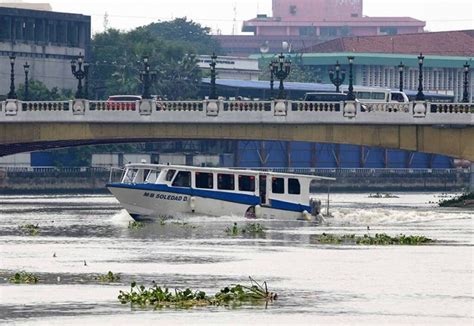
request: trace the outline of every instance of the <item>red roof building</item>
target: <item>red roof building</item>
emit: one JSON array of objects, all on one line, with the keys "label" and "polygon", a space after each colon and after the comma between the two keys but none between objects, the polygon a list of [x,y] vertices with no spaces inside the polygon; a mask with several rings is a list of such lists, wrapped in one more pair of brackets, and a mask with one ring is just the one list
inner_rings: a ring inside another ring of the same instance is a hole
[{"label": "red roof building", "polygon": [[421,53],[428,55],[453,56],[463,56],[470,57],[474,56],[474,30],[463,30],[461,31],[433,32],[429,33],[420,33],[399,35],[381,36],[347,37],[335,39],[306,48],[302,52],[311,53],[353,52],[358,53],[387,53],[410,54],[415,55]]}]

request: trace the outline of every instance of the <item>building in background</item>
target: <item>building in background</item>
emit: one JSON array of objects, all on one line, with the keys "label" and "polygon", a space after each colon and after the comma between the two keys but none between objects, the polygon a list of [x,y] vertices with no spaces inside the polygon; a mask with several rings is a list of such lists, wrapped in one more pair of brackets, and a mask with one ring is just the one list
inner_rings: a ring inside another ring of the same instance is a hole
[{"label": "building in background", "polygon": [[[395,88],[399,86],[399,73],[398,66],[402,61],[406,66],[404,73],[404,84],[406,90],[416,90],[418,86],[419,71],[417,57],[421,52],[425,56],[424,67],[424,91],[455,96],[455,100],[461,100],[463,92],[463,67],[466,62],[471,63],[471,69],[473,68],[474,52],[474,30],[467,30],[463,31],[456,31],[385,36],[373,36],[341,38],[315,45],[302,51],[300,55],[304,66],[309,66],[316,71],[320,71],[323,81],[329,83],[328,73],[336,61],[343,63],[347,62],[347,55],[355,56],[355,83],[361,86]],[[472,85],[474,81],[474,77],[471,72],[470,93],[472,101]]]},{"label": "building in background", "polygon": [[[17,86],[24,81],[24,71],[23,66],[27,61],[30,66],[29,76],[31,80],[38,80],[42,82],[49,88],[56,87],[60,89],[75,89],[76,81],[72,75],[70,62],[80,54],[88,56],[91,39],[91,17],[77,14],[61,13],[49,11],[4,7],[0,3],[0,77],[0,94],[7,94],[10,86],[10,63],[9,56],[13,54],[16,58],[15,67],[15,79]],[[27,4],[18,3],[18,6]]]},{"label": "building in background", "polygon": [[[258,80],[260,74],[259,63],[258,59],[224,56],[219,56],[217,60],[216,70],[218,75],[218,79],[250,80]],[[206,72],[210,72],[211,56],[202,55],[198,57],[198,65],[202,70]]]},{"label": "building in background", "polygon": [[226,36],[217,36],[226,52],[231,55],[246,55],[258,53],[261,49],[264,51],[277,52],[281,51],[281,45],[284,41],[293,49],[298,49],[327,40],[343,36],[392,35],[423,32],[426,22],[408,17],[368,17],[363,15],[363,0],[273,0],[272,6],[273,14],[271,18],[266,15],[259,15],[255,18],[244,22],[242,31],[251,33],[254,35]]}]

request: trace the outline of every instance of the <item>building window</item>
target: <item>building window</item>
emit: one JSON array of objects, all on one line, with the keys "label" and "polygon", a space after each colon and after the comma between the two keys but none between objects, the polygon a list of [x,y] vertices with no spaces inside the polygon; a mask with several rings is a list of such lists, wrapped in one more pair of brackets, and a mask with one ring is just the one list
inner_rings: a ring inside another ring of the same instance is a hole
[{"label": "building window", "polygon": [[380,34],[391,35],[397,35],[398,33],[398,29],[395,27],[380,27]]},{"label": "building window", "polygon": [[218,189],[221,190],[235,190],[234,174],[218,174]]},{"label": "building window", "polygon": [[211,173],[196,172],[195,175],[195,180],[196,188],[205,189],[213,189],[213,174]]},{"label": "building window", "polygon": [[282,178],[274,178],[276,177],[272,178],[272,192],[275,194],[284,194],[284,179]]},{"label": "building window", "polygon": [[288,178],[288,193],[291,194],[296,195],[300,195],[301,193],[301,188],[300,183],[298,179],[294,179],[290,178],[289,180]]},{"label": "building window", "polygon": [[255,190],[255,177],[253,176],[239,175],[239,191],[243,191],[254,192]]},{"label": "building window", "polygon": [[297,13],[297,7],[296,5],[292,5],[289,7],[289,11],[291,15],[296,15]]},{"label": "building window", "polygon": [[312,36],[316,35],[316,28],[311,26],[307,27],[301,27],[299,28],[299,32],[300,36]]},{"label": "building window", "polygon": [[336,27],[321,27],[320,32],[321,30],[321,36],[326,37],[337,36],[338,34],[338,28]]}]

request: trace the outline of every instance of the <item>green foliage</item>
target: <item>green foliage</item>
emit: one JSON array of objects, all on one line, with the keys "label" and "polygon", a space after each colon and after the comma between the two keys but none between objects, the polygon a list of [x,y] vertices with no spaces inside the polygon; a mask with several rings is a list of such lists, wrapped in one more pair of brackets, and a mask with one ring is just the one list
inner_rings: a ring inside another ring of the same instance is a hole
[{"label": "green foliage", "polygon": [[101,282],[106,283],[111,283],[120,281],[120,275],[114,273],[110,271],[106,274],[97,276],[95,279]]},{"label": "green foliage", "polygon": [[209,27],[204,27],[199,24],[189,20],[185,17],[181,18],[177,18],[171,21],[153,23],[142,28],[158,38],[169,41],[189,47],[193,49],[193,52],[200,54],[211,54],[214,52],[218,54],[222,52],[222,50],[219,42],[211,36]]},{"label": "green foliage", "polygon": [[[73,98],[72,90],[65,90],[67,89],[59,90],[57,87],[53,87],[50,91],[45,84],[40,81],[34,80],[30,80],[29,82],[28,101],[63,101],[68,100]],[[18,90],[18,97],[21,101],[25,99],[25,89],[24,84],[20,84]]]},{"label": "green foliage", "polygon": [[39,280],[38,277],[33,274],[22,271],[22,272],[17,273],[13,276],[9,278],[9,282],[11,283],[18,284],[34,284],[38,283]]},{"label": "green foliage", "polygon": [[30,224],[26,224],[24,225],[20,225],[19,228],[23,234],[27,235],[34,236],[38,235],[40,231],[39,225],[37,223],[36,225]]},{"label": "green foliage", "polygon": [[[301,62],[301,58],[292,58],[291,72],[287,79],[285,79],[285,82],[291,82],[314,83],[320,83],[324,80],[321,69],[309,66],[304,66]],[[260,76],[260,80],[270,80],[270,71],[268,67],[270,61],[266,60],[261,60],[259,65],[262,72]],[[275,89],[278,89],[278,80],[275,79]]]},{"label": "green foliage", "polygon": [[260,285],[250,277],[251,283],[249,287],[241,285],[234,285],[221,289],[218,293],[213,296],[209,296],[204,292],[198,290],[194,291],[188,288],[184,290],[175,289],[172,291],[165,287],[158,287],[154,281],[152,287],[147,289],[142,285],[138,285],[133,281],[130,292],[126,292],[120,291],[118,298],[122,304],[126,304],[137,305],[141,307],[146,307],[150,306],[156,308],[170,307],[177,308],[188,308],[196,306],[206,306],[210,305],[214,306],[225,305],[248,302],[256,304],[257,303],[268,302],[277,299],[277,294],[268,291],[266,282]]},{"label": "green foliage", "polygon": [[368,233],[363,236],[357,236],[353,234],[347,235],[343,235],[329,234],[323,233],[323,234],[316,236],[316,242],[322,244],[333,244],[366,245],[418,245],[430,243],[434,243],[434,240],[427,238],[423,236],[408,236],[401,234],[398,236],[392,237],[386,234],[375,234],[375,236],[370,236]]},{"label": "green foliage", "polygon": [[142,222],[134,221],[130,221],[128,225],[128,228],[131,229],[140,229],[144,227],[144,223]]},{"label": "green foliage", "polygon": [[449,207],[462,206],[466,205],[467,200],[468,201],[473,201],[474,199],[474,192],[470,192],[472,193],[466,193],[460,196],[451,199],[440,201],[439,206],[442,207]]},{"label": "green foliage", "polygon": [[187,99],[196,98],[201,77],[201,72],[198,67],[194,49],[191,44],[184,42],[177,42],[176,39],[168,40],[157,37],[145,26],[125,33],[111,28],[103,33],[96,34],[92,42],[93,62],[93,68],[91,74],[91,83],[94,89],[104,97],[119,94],[142,94],[142,84],[140,80],[140,73],[143,68],[142,57],[148,56],[151,69],[157,71],[157,82],[152,85],[151,92],[169,99]]},{"label": "green foliage", "polygon": [[265,236],[265,234],[266,228],[262,225],[259,223],[247,223],[244,227],[240,228],[239,228],[237,223],[234,223],[232,227],[229,227],[225,229],[225,231],[228,235],[233,236],[243,235],[258,236]]}]

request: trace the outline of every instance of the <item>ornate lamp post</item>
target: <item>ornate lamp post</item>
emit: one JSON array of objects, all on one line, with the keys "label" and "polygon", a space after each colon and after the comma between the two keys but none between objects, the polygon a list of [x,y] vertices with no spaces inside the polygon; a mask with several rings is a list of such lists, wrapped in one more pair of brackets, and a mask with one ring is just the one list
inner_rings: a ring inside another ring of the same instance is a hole
[{"label": "ornate lamp post", "polygon": [[339,61],[338,60],[335,66],[335,73],[332,69],[329,73],[329,76],[331,81],[334,85],[336,88],[336,92],[340,92],[340,86],[344,83],[346,76],[345,72],[342,72],[342,77],[341,74],[341,66],[339,63]]},{"label": "ornate lamp post", "polygon": [[270,92],[271,90],[270,96],[273,100],[274,94],[274,88],[275,68],[277,65],[277,61],[276,63],[275,59],[272,59],[269,65],[270,75]]},{"label": "ornate lamp post", "polygon": [[400,65],[398,66],[399,72],[399,88],[400,92],[403,92],[404,86],[404,72],[405,66],[402,61],[401,63],[400,61]]},{"label": "ornate lamp post", "polygon": [[349,65],[349,84],[347,97],[347,101],[353,101],[357,98],[356,97],[354,93],[353,82],[353,64],[355,57],[351,56],[348,57]]},{"label": "ornate lamp post", "polygon": [[464,66],[464,80],[463,97],[463,101],[464,103],[468,103],[469,101],[469,75],[470,65],[467,61],[466,64]]},{"label": "ornate lamp post", "polygon": [[424,60],[425,58],[421,52],[419,56],[418,55],[419,73],[419,79],[418,92],[416,96],[416,101],[425,101],[425,96],[423,92],[423,70]]},{"label": "ornate lamp post", "polygon": [[25,85],[24,96],[24,100],[27,101],[29,100],[29,80],[28,76],[30,67],[27,61],[24,66],[25,78]]},{"label": "ornate lamp post", "polygon": [[10,86],[10,90],[7,96],[8,99],[16,99],[17,97],[15,90],[15,81],[14,70],[16,57],[12,54],[9,58],[10,58],[11,72],[10,78],[11,80]]},{"label": "ornate lamp post", "polygon": [[81,52],[76,61],[74,58],[71,62],[71,70],[74,77],[78,80],[78,84],[76,93],[75,95],[76,99],[83,99],[84,97],[83,87],[82,84],[82,80],[86,79],[88,75],[89,65],[85,64],[84,63],[84,57]]},{"label": "ornate lamp post", "polygon": [[217,60],[217,56],[214,52],[211,58],[210,68],[211,74],[210,92],[209,99],[212,100],[217,100],[216,81],[216,70]]},{"label": "ornate lamp post", "polygon": [[280,82],[278,99],[285,99],[286,95],[284,85],[284,81],[289,75],[291,71],[291,62],[289,59],[285,60],[285,57],[282,52],[278,58],[278,60],[273,67],[273,72],[276,77]]},{"label": "ornate lamp post", "polygon": [[152,82],[153,84],[156,80],[156,72],[152,72],[150,68],[149,61],[149,59],[146,55],[143,59],[144,68],[140,75],[140,80],[142,81],[143,85],[143,89],[142,98],[145,99],[151,99],[152,97],[150,93],[150,89]]}]

